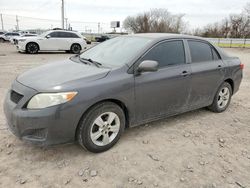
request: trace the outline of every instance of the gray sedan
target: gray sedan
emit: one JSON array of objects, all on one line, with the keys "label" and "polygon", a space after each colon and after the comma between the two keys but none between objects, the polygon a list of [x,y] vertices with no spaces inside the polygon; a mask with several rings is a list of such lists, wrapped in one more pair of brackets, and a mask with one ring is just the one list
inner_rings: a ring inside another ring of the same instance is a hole
[{"label": "gray sedan", "polygon": [[124,129],[207,106],[212,112],[223,112],[229,105],[232,95],[238,91],[242,78],[243,65],[238,58],[228,56],[220,49],[202,38],[184,35],[166,34],[136,34],[113,38],[91,48],[79,55],[74,56],[66,60],[48,64],[28,71],[20,75],[14,81],[6,97],[4,104],[4,111],[11,132],[22,140],[41,145],[49,145],[76,141],[86,149],[92,152],[101,152],[109,149],[118,141]]}]

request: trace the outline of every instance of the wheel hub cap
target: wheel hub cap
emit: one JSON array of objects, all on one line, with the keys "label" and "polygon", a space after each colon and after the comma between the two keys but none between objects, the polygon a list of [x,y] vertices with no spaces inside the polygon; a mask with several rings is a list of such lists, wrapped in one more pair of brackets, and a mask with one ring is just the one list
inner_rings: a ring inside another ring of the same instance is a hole
[{"label": "wheel hub cap", "polygon": [[228,88],[227,87],[223,87],[220,91],[218,96],[218,100],[217,103],[219,108],[223,108],[228,104],[230,96],[230,92]]},{"label": "wheel hub cap", "polygon": [[99,146],[103,146],[107,145],[113,141],[116,137],[120,129],[120,120],[117,114],[116,114],[112,112],[106,112],[102,114],[95,119],[91,127],[91,131],[90,136],[93,143]]}]

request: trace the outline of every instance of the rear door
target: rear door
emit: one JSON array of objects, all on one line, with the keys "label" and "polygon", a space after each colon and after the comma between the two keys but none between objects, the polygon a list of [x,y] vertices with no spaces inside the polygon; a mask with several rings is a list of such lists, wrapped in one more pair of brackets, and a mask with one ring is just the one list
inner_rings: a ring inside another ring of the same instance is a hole
[{"label": "rear door", "polygon": [[178,113],[183,111],[187,108],[187,103],[190,90],[190,65],[186,63],[185,50],[183,40],[172,40],[170,41],[165,41],[160,43],[155,46],[150,50],[140,59],[139,63],[145,60],[153,60],[159,62],[159,70],[156,72],[146,72],[139,75],[135,75],[135,105],[137,121],[141,122],[145,121],[166,115]]},{"label": "rear door", "polygon": [[67,32],[59,32],[58,45],[59,43],[59,50],[70,50],[70,47],[72,43],[72,40],[71,33]]},{"label": "rear door", "polygon": [[189,106],[192,108],[197,108],[207,106],[211,104],[213,100],[215,94],[218,88],[222,82],[224,78],[224,65],[222,60],[215,48],[206,41],[196,40],[187,40],[190,52],[192,76],[191,77],[191,85],[192,87],[189,102]]},{"label": "rear door", "polygon": [[47,35],[48,36],[50,36],[46,38],[46,37],[40,40],[39,41],[40,49],[43,50],[59,50],[60,46],[59,41],[59,32],[55,32],[57,31],[53,32],[52,32]]}]

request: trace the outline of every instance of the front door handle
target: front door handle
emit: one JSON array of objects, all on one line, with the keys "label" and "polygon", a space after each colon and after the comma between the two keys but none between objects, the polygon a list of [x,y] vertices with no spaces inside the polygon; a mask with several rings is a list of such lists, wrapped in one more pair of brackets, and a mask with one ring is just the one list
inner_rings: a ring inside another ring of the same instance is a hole
[{"label": "front door handle", "polygon": [[190,73],[188,71],[184,71],[180,74],[183,76],[184,76],[184,77],[189,75]]}]

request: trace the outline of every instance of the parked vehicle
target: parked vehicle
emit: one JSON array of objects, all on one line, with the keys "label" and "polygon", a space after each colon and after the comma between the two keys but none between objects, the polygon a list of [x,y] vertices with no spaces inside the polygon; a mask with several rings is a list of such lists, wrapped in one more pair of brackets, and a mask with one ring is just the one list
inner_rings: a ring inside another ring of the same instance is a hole
[{"label": "parked vehicle", "polygon": [[17,37],[12,37],[10,40],[11,43],[13,44],[17,44],[18,40],[23,38],[24,37],[34,37],[38,35],[36,34],[26,33],[22,35]]},{"label": "parked vehicle", "polygon": [[2,35],[0,35],[0,42],[10,41],[10,40],[12,37],[21,36],[21,34],[16,32],[8,32]]},{"label": "parked vehicle", "polygon": [[44,33],[39,36],[35,37],[21,37],[23,38],[18,40],[16,45],[18,51],[24,52],[32,54],[38,53],[40,51],[62,51],[71,52],[77,54],[86,47],[86,43],[82,36],[79,33],[70,31],[60,30],[52,30]]},{"label": "parked vehicle", "polygon": [[219,113],[225,111],[230,104],[231,96],[238,91],[242,78],[242,70],[244,66],[237,57],[230,57],[217,47],[202,38],[184,35],[164,34],[136,34],[113,38],[66,60],[48,64],[28,71],[17,77],[5,99],[4,110],[10,130],[18,137],[23,140],[42,145],[56,144],[77,141],[82,146],[92,152],[100,152],[108,150],[118,141],[125,128],[131,127],[203,107],[208,107],[211,111]]},{"label": "parked vehicle", "polygon": [[101,36],[95,37],[95,41],[98,42],[103,42],[109,39],[110,39],[110,37],[103,35]]},{"label": "parked vehicle", "polygon": [[0,36],[4,34],[6,33],[4,31],[0,31]]}]

